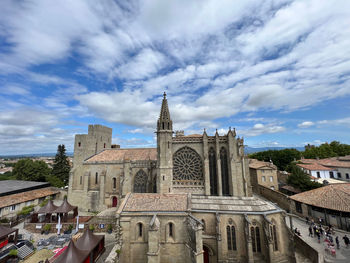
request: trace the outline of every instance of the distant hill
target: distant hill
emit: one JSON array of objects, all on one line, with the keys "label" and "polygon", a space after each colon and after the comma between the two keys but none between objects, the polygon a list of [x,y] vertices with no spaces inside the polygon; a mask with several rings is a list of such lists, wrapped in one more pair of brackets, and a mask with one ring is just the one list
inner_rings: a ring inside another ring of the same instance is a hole
[{"label": "distant hill", "polygon": [[[254,153],[257,152],[272,150],[280,150],[288,148],[293,148],[300,151],[304,151],[305,150],[304,147],[265,147],[257,148],[246,146],[245,149],[245,153],[248,154]],[[57,154],[55,153],[39,153],[35,154],[30,154],[10,155],[0,155],[0,158],[21,158],[40,157],[53,157]],[[66,152],[67,156],[72,157],[73,157],[73,152]]]},{"label": "distant hill", "polygon": [[305,150],[304,147],[267,147],[255,148],[247,146],[245,148],[245,153],[248,154],[249,154],[257,152],[272,150],[281,150],[289,148],[291,148],[295,149],[299,151],[303,151]]},{"label": "distant hill", "polygon": [[[0,158],[22,158],[39,157],[55,157],[56,153],[38,153],[36,154],[27,154],[11,155],[0,155]],[[73,153],[71,152],[67,152],[66,155],[70,157],[73,157]]]}]

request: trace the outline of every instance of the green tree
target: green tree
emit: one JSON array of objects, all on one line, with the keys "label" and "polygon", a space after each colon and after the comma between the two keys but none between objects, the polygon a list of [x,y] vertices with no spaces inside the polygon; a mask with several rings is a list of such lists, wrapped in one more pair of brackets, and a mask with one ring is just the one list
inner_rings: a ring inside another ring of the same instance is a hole
[{"label": "green tree", "polygon": [[52,172],[52,176],[57,178],[61,181],[62,181],[64,185],[67,185],[68,183],[69,178],[70,166],[66,152],[65,145],[61,144],[63,145],[58,145],[57,154],[56,154],[53,166]]},{"label": "green tree", "polygon": [[23,159],[18,161],[15,165],[12,173],[14,177],[18,180],[22,180],[35,181],[45,182],[47,177],[51,174],[51,170],[48,166],[44,161],[34,161],[30,159]]},{"label": "green tree", "polygon": [[306,191],[314,189],[322,186],[322,184],[320,184],[311,180],[310,176],[302,171],[299,167],[294,164],[292,164],[291,167],[291,175],[288,177],[287,182],[288,184],[293,186],[301,190],[302,191]]}]

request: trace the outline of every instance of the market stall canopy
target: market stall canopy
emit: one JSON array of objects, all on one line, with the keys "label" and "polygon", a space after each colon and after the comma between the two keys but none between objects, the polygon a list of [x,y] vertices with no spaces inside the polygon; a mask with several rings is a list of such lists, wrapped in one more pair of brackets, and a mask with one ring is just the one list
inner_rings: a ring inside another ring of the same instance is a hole
[{"label": "market stall canopy", "polygon": [[50,214],[55,213],[55,211],[58,207],[55,205],[54,205],[52,200],[49,200],[47,204],[39,209],[38,212],[38,214]]},{"label": "market stall canopy", "polygon": [[68,203],[67,199],[64,199],[63,204],[62,202],[61,206],[57,207],[55,211],[54,209],[54,213],[67,213],[76,209],[78,207],[76,206],[72,206],[72,205]]},{"label": "market stall canopy", "polygon": [[6,237],[10,234],[15,232],[19,230],[17,229],[11,228],[0,225],[0,240],[5,237]]},{"label": "market stall canopy", "polygon": [[97,246],[104,237],[104,235],[94,235],[91,230],[87,229],[86,229],[84,233],[76,242],[76,247],[80,249],[83,249],[91,251]]},{"label": "market stall canopy", "polygon": [[89,250],[82,250],[76,247],[76,246],[73,241],[70,241],[70,242],[67,248],[55,261],[54,259],[54,263],[69,263],[67,262],[81,263],[85,261],[89,256],[90,252]]}]

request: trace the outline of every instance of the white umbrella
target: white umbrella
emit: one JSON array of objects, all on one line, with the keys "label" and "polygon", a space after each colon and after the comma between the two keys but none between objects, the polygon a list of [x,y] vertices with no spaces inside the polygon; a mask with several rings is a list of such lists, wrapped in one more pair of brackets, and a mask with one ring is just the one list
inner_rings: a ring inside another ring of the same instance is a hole
[{"label": "white umbrella", "polygon": [[78,232],[79,220],[79,214],[77,217],[76,230],[76,232]]},{"label": "white umbrella", "polygon": [[58,215],[58,219],[57,230],[57,234],[60,235],[61,224],[61,220],[60,215]]}]

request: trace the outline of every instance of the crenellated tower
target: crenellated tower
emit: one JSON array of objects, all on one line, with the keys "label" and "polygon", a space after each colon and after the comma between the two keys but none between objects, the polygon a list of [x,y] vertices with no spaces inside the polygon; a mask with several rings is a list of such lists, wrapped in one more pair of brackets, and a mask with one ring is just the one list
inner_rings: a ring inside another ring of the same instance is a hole
[{"label": "crenellated tower", "polygon": [[162,104],[159,118],[157,124],[157,152],[158,156],[157,161],[157,173],[158,177],[157,182],[157,193],[170,193],[172,190],[172,180],[173,166],[172,145],[172,141],[173,127],[171,118],[166,97],[166,93],[164,92]]}]

